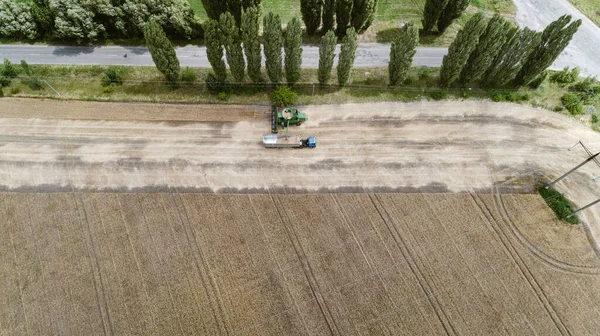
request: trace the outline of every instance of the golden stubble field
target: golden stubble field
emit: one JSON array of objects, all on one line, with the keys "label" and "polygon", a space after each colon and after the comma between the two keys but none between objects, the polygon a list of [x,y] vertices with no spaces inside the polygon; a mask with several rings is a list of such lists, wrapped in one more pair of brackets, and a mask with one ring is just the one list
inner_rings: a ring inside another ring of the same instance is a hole
[{"label": "golden stubble field", "polygon": [[239,335],[350,335],[503,334],[575,335],[596,334],[600,327],[600,265],[581,227],[559,224],[537,195],[463,194],[409,194],[227,195],[180,193],[149,194],[89,193],[5,193],[0,195],[0,335],[64,334],[69,335],[135,334],[154,335],[226,334]]}]

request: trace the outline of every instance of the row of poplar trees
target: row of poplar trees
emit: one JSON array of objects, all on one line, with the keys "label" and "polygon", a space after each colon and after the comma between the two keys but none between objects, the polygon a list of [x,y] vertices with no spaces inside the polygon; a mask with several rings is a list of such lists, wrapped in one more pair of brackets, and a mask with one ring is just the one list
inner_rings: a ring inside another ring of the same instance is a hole
[{"label": "row of poplar trees", "polygon": [[440,85],[447,88],[457,82],[463,85],[478,82],[484,87],[502,87],[508,84],[518,86],[531,84],[538,76],[543,76],[547,68],[551,65],[567,46],[581,24],[581,20],[571,22],[572,18],[568,15],[564,15],[546,27],[543,32],[537,32],[527,28],[521,29],[514,27],[501,16],[496,15],[489,19],[479,12],[470,19],[456,37],[443,61],[440,77]]},{"label": "row of poplar trees", "polygon": [[335,28],[336,34],[340,37],[344,36],[349,28],[354,28],[354,31],[360,34],[367,30],[374,21],[377,5],[379,0],[301,0],[301,14],[309,36],[313,36],[320,32],[325,33]]},{"label": "row of poplar trees", "polygon": [[[235,19],[231,13],[227,12],[221,14],[218,21],[211,19],[207,20],[204,25],[207,56],[217,81],[223,83],[227,82],[228,75],[226,62],[235,82],[240,83],[245,82],[246,72],[251,80],[256,83],[261,83],[265,81],[261,68],[262,61],[261,44],[259,40],[260,20],[260,12],[255,6],[242,10],[240,28],[236,26]],[[285,82],[292,85],[300,81],[302,58],[302,26],[299,18],[294,18],[288,23],[284,35],[280,18],[277,14],[270,12],[263,19],[263,46],[265,58],[266,73],[270,82],[277,83],[282,83],[285,71]],[[348,82],[354,63],[358,41],[358,37],[354,28],[348,28],[342,42],[341,51],[337,68],[339,85],[344,85]],[[327,84],[330,79],[334,62],[337,39],[336,35],[331,29],[321,39],[318,76],[320,84]]]}]

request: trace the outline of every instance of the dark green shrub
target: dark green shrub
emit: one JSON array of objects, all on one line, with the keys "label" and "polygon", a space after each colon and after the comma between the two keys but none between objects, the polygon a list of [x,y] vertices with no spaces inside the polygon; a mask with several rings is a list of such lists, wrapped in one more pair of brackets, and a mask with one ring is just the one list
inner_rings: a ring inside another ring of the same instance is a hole
[{"label": "dark green shrub", "polygon": [[531,88],[534,89],[538,89],[548,77],[548,71],[545,71],[537,77],[531,82],[527,85]]},{"label": "dark green shrub", "polygon": [[553,111],[558,112],[560,112],[564,110],[564,107],[559,105],[560,106],[555,106],[553,109]]},{"label": "dark green shrub", "polygon": [[277,86],[275,90],[271,94],[270,99],[271,97],[271,102],[280,107],[283,107],[295,104],[298,98],[296,93],[286,86]]},{"label": "dark green shrub", "polygon": [[102,91],[107,94],[113,93],[116,89],[116,85],[107,85],[109,86],[105,86]]},{"label": "dark green shrub", "polygon": [[579,103],[575,104],[574,104],[567,106],[567,110],[573,115],[579,115],[584,113],[584,109],[583,104]]},{"label": "dark green shrub", "polygon": [[5,58],[4,61],[4,66],[0,74],[5,77],[14,78],[16,78],[18,74],[18,72],[16,68],[14,66],[9,60]]},{"label": "dark green shrub", "polygon": [[187,83],[192,83],[196,82],[197,76],[196,72],[191,68],[190,67],[186,67],[182,72],[182,74],[181,76],[183,81]]},{"label": "dark green shrub", "polygon": [[579,222],[577,216],[568,217],[573,211],[570,201],[562,194],[553,188],[546,189],[544,185],[541,184],[536,186],[536,188],[541,197],[545,200],[546,204],[552,209],[559,219],[571,224],[578,224]]},{"label": "dark green shrub", "polygon": [[571,105],[569,104],[574,104],[580,101],[580,99],[578,95],[570,93],[566,93],[561,97],[561,101],[564,106]]},{"label": "dark green shrub", "polygon": [[506,96],[502,93],[496,93],[492,95],[492,100],[495,102],[502,102],[506,101]]},{"label": "dark green shrub", "polygon": [[583,104],[581,103],[581,99],[578,95],[569,93],[565,93],[561,98],[561,102],[569,112],[573,115],[583,114],[584,113]]},{"label": "dark green shrub", "polygon": [[[585,77],[582,81],[580,81],[570,87],[570,89],[576,91],[586,93],[594,89],[594,86],[597,85],[597,81],[595,77]],[[599,92],[595,92],[596,95]]]},{"label": "dark green shrub", "polygon": [[109,66],[105,71],[102,78],[102,84],[103,86],[107,86],[114,85],[112,86],[122,85],[124,81],[121,69],[117,67],[111,66]]},{"label": "dark green shrub", "polygon": [[4,93],[2,89],[0,87],[0,97],[4,97]]},{"label": "dark green shrub", "polygon": [[430,96],[435,100],[442,100],[446,98],[447,98],[447,92],[444,90],[439,90],[431,92]]},{"label": "dark green shrub", "polygon": [[463,90],[461,93],[461,97],[464,99],[469,99],[471,96],[471,92],[469,91]]},{"label": "dark green shrub", "polygon": [[227,101],[229,97],[228,96],[225,92],[220,92],[218,95],[218,99],[222,101]]},{"label": "dark green shrub", "polygon": [[596,123],[598,122],[598,118],[597,115],[592,115],[591,120],[592,123]]},{"label": "dark green shrub", "polygon": [[11,94],[13,95],[17,94],[21,92],[21,89],[17,87],[12,87],[10,91]]},{"label": "dark green shrub", "polygon": [[2,87],[6,87],[10,85],[12,80],[11,79],[10,77],[0,76],[0,86]]},{"label": "dark green shrub", "polygon": [[578,79],[580,71],[578,67],[571,69],[567,66],[561,71],[555,73],[551,76],[551,80],[557,83],[565,84],[570,83],[574,83]]},{"label": "dark green shrub", "polygon": [[21,66],[26,77],[22,79],[24,83],[34,90],[39,90],[43,88],[43,87],[42,83],[40,79],[29,66],[28,64],[25,60],[21,60]]},{"label": "dark green shrub", "polygon": [[214,73],[210,72],[205,79],[205,84],[208,91],[214,93],[219,93],[225,91],[226,87],[225,83],[222,82],[218,80]]}]

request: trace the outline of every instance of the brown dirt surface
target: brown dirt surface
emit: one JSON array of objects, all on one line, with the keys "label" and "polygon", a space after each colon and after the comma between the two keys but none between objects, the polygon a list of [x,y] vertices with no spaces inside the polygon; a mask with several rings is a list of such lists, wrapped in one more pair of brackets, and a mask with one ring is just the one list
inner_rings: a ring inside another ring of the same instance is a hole
[{"label": "brown dirt surface", "polygon": [[[463,193],[453,194],[372,194],[232,195],[181,193],[74,193],[0,193],[0,230],[5,233],[0,248],[0,333],[8,335],[49,334],[95,335],[100,334],[186,335],[193,334],[273,335],[384,334],[407,335],[440,334],[492,334],[502,329],[508,334],[594,334],[600,327],[600,272],[583,231],[553,232],[560,243],[578,242],[572,254],[566,246],[545,244],[543,231],[528,230],[530,210],[543,207],[543,201],[537,196]],[[567,251],[564,265],[550,263],[531,251],[512,230],[511,220],[527,234],[530,242],[550,255]],[[544,210],[536,212],[536,221],[540,226],[556,225]],[[588,268],[572,269],[567,266],[576,262]]]},{"label": "brown dirt surface", "polygon": [[183,104],[120,103],[71,101],[65,100],[39,99],[5,98],[0,105],[0,118],[7,118],[81,120],[141,121],[188,122],[233,122],[255,118],[257,114],[263,114],[271,110],[269,106],[215,105]]},{"label": "brown dirt surface", "polygon": [[[289,130],[304,136],[316,135],[318,144],[317,149],[267,149],[261,144],[262,135],[270,132],[269,106],[127,104],[15,99],[5,98],[0,105],[0,191],[68,191],[75,190],[148,192],[176,190],[215,193],[378,192],[490,192],[493,187],[506,191],[531,192],[536,179],[554,179],[586,158],[588,153],[580,146],[567,150],[580,139],[594,152],[600,149],[600,135],[571,117],[524,105],[494,103],[483,101],[456,101],[305,106],[298,108],[308,114],[308,121]],[[599,166],[591,162],[558,184],[557,188],[580,207],[598,198],[600,189],[590,180],[600,174]],[[585,229],[600,242],[600,207],[594,207],[581,214]]]}]

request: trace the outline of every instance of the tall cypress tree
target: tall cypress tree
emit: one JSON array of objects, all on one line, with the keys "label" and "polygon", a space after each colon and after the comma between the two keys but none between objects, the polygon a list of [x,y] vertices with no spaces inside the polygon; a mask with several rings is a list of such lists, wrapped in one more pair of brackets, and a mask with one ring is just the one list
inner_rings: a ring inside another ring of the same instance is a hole
[{"label": "tall cypress tree", "polygon": [[266,61],[266,65],[267,73],[271,81],[272,82],[277,83],[281,81],[282,75],[282,34],[281,21],[279,15],[269,12],[264,18],[263,22],[264,32],[263,36],[264,38],[264,50]]},{"label": "tall cypress tree", "polygon": [[244,49],[248,65],[248,74],[253,82],[262,82],[261,65],[262,56],[261,55],[261,49],[259,40],[260,18],[259,10],[255,7],[250,7],[243,11],[242,15],[241,30]]},{"label": "tall cypress tree", "polygon": [[440,33],[444,33],[445,31],[451,24],[454,20],[459,18],[468,6],[469,4],[469,0],[449,0],[448,4],[446,5],[439,18],[437,22],[438,30]]},{"label": "tall cypress tree", "polygon": [[321,85],[327,84],[331,76],[335,55],[335,50],[337,42],[337,38],[333,30],[329,30],[321,39],[321,43],[319,49],[319,59],[318,80]]},{"label": "tall cypress tree", "polygon": [[209,17],[210,18],[214,20],[219,20],[221,14],[227,11],[228,9],[228,5],[226,0],[202,0],[202,3],[204,8],[206,12]]},{"label": "tall cypress tree", "polygon": [[341,37],[345,34],[351,23],[351,18],[353,6],[353,0],[336,0],[336,25],[337,23],[336,31],[338,36]]},{"label": "tall cypress tree", "polygon": [[223,49],[220,37],[221,35],[218,22],[212,19],[208,19],[204,24],[205,38],[207,57],[218,81],[225,82],[227,78],[226,66],[223,57]]},{"label": "tall cypress tree", "polygon": [[177,86],[180,79],[180,64],[178,60],[173,46],[160,25],[156,21],[152,20],[144,26],[144,35],[146,44],[151,54],[153,60],[158,70],[164,75],[170,86]]},{"label": "tall cypress tree", "polygon": [[288,83],[293,85],[300,79],[302,58],[302,26],[300,20],[295,16],[288,24],[286,29],[285,46],[285,63],[286,79]]},{"label": "tall cypress tree", "polygon": [[220,15],[226,12],[230,12],[234,17],[236,21],[236,25],[240,26],[241,22],[241,16],[242,10],[252,7],[260,8],[261,0],[202,0],[203,7],[204,7],[207,14],[210,18],[218,21],[220,19]]},{"label": "tall cypress tree", "polygon": [[476,48],[471,54],[461,74],[460,80],[462,84],[466,84],[470,82],[478,80],[490,67],[500,52],[508,37],[506,32],[509,31],[511,26],[509,22],[499,15],[497,14],[490,20],[486,31],[480,38]]},{"label": "tall cypress tree", "polygon": [[487,71],[482,82],[483,86],[488,87],[501,87],[507,84],[514,79],[516,75],[522,67],[525,61],[534,49],[539,45],[541,38],[541,33],[525,28],[521,30],[514,28],[507,32],[508,39],[501,51]]},{"label": "tall cypress tree", "polygon": [[38,31],[40,35],[45,36],[50,36],[54,28],[55,13],[50,6],[50,0],[34,0],[31,8],[31,12],[34,19],[38,27]]},{"label": "tall cypress tree", "polygon": [[419,35],[418,28],[412,23],[408,23],[402,28],[400,33],[391,45],[389,66],[388,66],[390,81],[390,85],[397,85],[403,82],[406,78],[409,70],[412,64],[412,61],[415,54],[419,39]]},{"label": "tall cypress tree", "polygon": [[440,86],[447,87],[454,83],[459,77],[471,53],[476,47],[480,36],[486,31],[487,21],[482,13],[477,13],[469,20],[461,31],[460,30],[455,39],[449,48],[448,53],[443,59],[442,68],[440,74]]},{"label": "tall cypress tree", "polygon": [[515,82],[516,85],[527,85],[551,65],[567,46],[570,42],[573,36],[577,31],[582,22],[580,19],[569,24],[571,20],[571,15],[564,15],[546,27],[542,34],[541,41],[537,48],[532,52],[524,65],[516,77]]},{"label": "tall cypress tree", "polygon": [[356,54],[358,35],[353,27],[347,29],[346,33],[342,41],[341,49],[338,66],[337,68],[338,82],[341,87],[347,84],[351,74]]},{"label": "tall cypress tree", "polygon": [[362,28],[362,32],[366,31],[372,24],[374,21],[377,11],[379,0],[374,0],[373,4],[373,8],[365,23]]},{"label": "tall cypress tree", "polygon": [[222,14],[221,13],[219,24],[221,32],[222,43],[225,48],[228,63],[232,74],[236,82],[240,83],[244,82],[245,72],[245,62],[238,29],[235,23],[235,19],[231,13],[227,12]]},{"label": "tall cypress tree", "polygon": [[354,0],[352,10],[351,25],[355,28],[358,33],[362,33],[368,28],[367,23],[369,19],[373,13],[375,9],[375,0]]},{"label": "tall cypress tree", "polygon": [[431,32],[436,24],[441,15],[449,0],[426,0],[426,1],[423,13],[423,18],[422,22],[424,31],[427,32]]},{"label": "tall cypress tree", "polygon": [[306,26],[307,34],[310,36],[314,36],[321,23],[321,16],[322,10],[323,0],[301,0],[301,10],[302,18]]},{"label": "tall cypress tree", "polygon": [[324,0],[322,14],[322,31],[327,32],[333,29],[335,21],[336,4],[336,0]]}]

